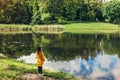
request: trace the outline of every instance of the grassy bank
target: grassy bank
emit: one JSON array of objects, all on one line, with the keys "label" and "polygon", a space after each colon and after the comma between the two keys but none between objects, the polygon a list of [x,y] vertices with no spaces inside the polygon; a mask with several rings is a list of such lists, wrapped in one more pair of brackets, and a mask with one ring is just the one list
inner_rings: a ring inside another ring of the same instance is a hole
[{"label": "grassy bank", "polygon": [[13,24],[0,24],[0,33],[7,34],[8,34],[12,33],[10,34],[14,33],[12,34],[17,33],[32,33],[32,31],[36,32],[37,33],[53,33],[55,34],[58,33],[56,34],[61,33],[63,32],[63,28],[62,25],[57,24],[45,25],[47,24],[41,25],[36,25],[32,26],[30,25],[16,24],[17,25]]},{"label": "grassy bank", "polygon": [[[20,25],[10,24],[0,24],[0,28],[7,28],[5,29],[10,28],[14,28],[16,29],[12,29],[14,30],[12,31],[17,30],[16,32],[18,33],[19,31],[19,33],[24,32],[31,31],[31,30],[36,32],[47,33],[61,33],[65,32],[78,33],[113,33],[120,32],[120,29],[117,24],[106,23],[100,22],[71,22],[67,24],[58,25],[58,24],[42,25],[33,25],[35,26],[27,25],[22,25],[18,24]],[[7,31],[6,29],[5,31]],[[17,29],[18,28],[20,29]]]},{"label": "grassy bank", "polygon": [[[24,78],[22,76],[26,73],[31,73],[38,74],[37,70],[37,66],[36,65],[26,64],[23,62],[17,62],[16,60],[12,59],[11,59],[0,57],[0,80],[24,80]],[[61,80],[59,79],[71,80],[75,80],[75,79],[72,75],[68,76],[66,73],[62,72],[53,72],[49,70],[45,70],[44,68],[44,71],[43,71],[45,75],[45,76],[55,78],[53,79],[57,79]]]},{"label": "grassy bank", "polygon": [[64,32],[78,33],[114,33],[120,31],[120,29],[117,24],[106,23],[100,22],[81,22],[79,23],[74,23],[66,24],[64,25],[65,29]]}]

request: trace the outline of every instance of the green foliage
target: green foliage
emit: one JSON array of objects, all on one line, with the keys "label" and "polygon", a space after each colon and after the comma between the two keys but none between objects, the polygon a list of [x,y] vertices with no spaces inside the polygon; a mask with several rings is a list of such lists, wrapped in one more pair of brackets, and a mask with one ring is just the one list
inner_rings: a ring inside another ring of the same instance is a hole
[{"label": "green foliage", "polygon": [[7,23],[11,22],[11,16],[13,13],[13,8],[12,10],[13,6],[12,3],[13,5],[13,1],[9,0],[10,1],[6,0],[2,0],[1,2],[0,0],[0,23]]},{"label": "green foliage", "polygon": [[[16,0],[1,0],[0,3],[0,23],[14,23],[19,24],[17,23],[24,24],[32,24],[32,25],[36,24],[40,24],[45,23],[45,24],[54,23],[65,23],[67,21],[77,21],[104,21],[103,12],[103,3],[98,0]],[[110,2],[106,4],[105,3],[104,13],[106,18],[108,18],[109,22],[118,23],[120,22],[120,6],[120,2],[118,0],[114,0]]]},{"label": "green foliage", "polygon": [[41,18],[43,22],[47,24],[48,23],[50,23],[50,14],[49,13],[45,13],[41,15]]},{"label": "green foliage", "polygon": [[28,6],[26,2],[20,3],[19,1],[13,5],[16,7],[13,9],[15,11],[13,15],[11,16],[12,22],[17,23],[22,23],[26,24],[30,23],[30,18],[29,13]]},{"label": "green foliage", "polygon": [[30,23],[31,18],[30,20],[31,16],[29,6],[29,2],[24,0],[16,0],[18,1],[10,0],[1,0],[0,3],[1,7],[0,5],[0,15],[1,15],[0,19],[0,23],[22,23],[26,24]]},{"label": "green foliage", "polygon": [[46,12],[45,13],[49,14],[49,22],[53,23],[58,22],[58,21],[62,16],[63,8],[64,4],[64,0],[49,0],[49,3],[45,4],[49,6],[46,7]]},{"label": "green foliage", "polygon": [[[84,12],[83,16],[87,18],[87,19],[84,20],[90,21],[94,21],[98,20],[101,21],[102,19],[100,18],[104,18],[102,16],[102,12],[101,11],[103,6],[101,2],[97,0],[85,0],[83,5],[82,8],[83,10],[82,11]],[[83,19],[85,18],[81,18]],[[86,15],[87,16],[85,16],[85,15]]]},{"label": "green foliage", "polygon": [[33,25],[36,24],[40,24],[41,22],[41,14],[39,10],[39,7],[37,2],[34,2],[33,7],[32,15],[33,13],[32,18],[31,24]]},{"label": "green foliage", "polygon": [[105,5],[104,10],[104,14],[106,18],[107,18],[109,22],[114,23],[120,23],[120,1],[118,0],[113,0],[109,2]]}]

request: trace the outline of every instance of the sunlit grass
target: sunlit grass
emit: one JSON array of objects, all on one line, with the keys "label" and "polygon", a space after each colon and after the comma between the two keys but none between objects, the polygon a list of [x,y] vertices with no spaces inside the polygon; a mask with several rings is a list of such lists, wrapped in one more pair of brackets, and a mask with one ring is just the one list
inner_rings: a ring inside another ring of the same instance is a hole
[{"label": "sunlit grass", "polygon": [[67,24],[64,25],[65,29],[64,33],[65,32],[79,33],[114,33],[120,31],[120,29],[117,24],[106,23],[100,22],[81,22],[77,23],[73,23]]},{"label": "sunlit grass", "polygon": [[19,27],[23,28],[21,27],[31,27],[31,25],[19,24],[0,24],[0,28],[7,28],[11,27],[15,28]]},{"label": "sunlit grass", "polygon": [[[18,31],[16,30],[17,31],[12,33],[31,33],[33,31],[37,33],[37,32],[40,33],[61,33],[65,32],[76,33],[89,33],[87,34],[96,33],[96,34],[99,33],[97,34],[102,33],[114,33],[118,32],[116,33],[120,32],[120,29],[117,24],[106,23],[102,22],[71,22],[67,24],[51,24],[45,25],[47,24],[41,25],[33,25],[35,26],[20,24],[0,24],[0,28],[6,28],[4,29],[11,28],[19,28]],[[13,32],[9,32],[9,31],[6,33],[11,33]],[[26,29],[26,30],[24,29],[25,27]],[[1,31],[0,33],[2,33]],[[4,34],[4,31],[3,32]]]},{"label": "sunlit grass", "polygon": [[118,28],[118,25],[116,24],[107,23],[101,22],[78,22],[74,23],[64,24],[66,27],[75,27],[79,28],[77,27],[83,28],[87,28],[85,27],[89,28],[93,28],[97,29],[106,28],[106,29],[111,28]]},{"label": "sunlit grass", "polygon": [[[30,64],[26,64],[23,62],[19,62],[13,59],[11,59],[0,57],[0,80],[9,80],[7,79],[12,80],[18,80],[16,79],[22,80],[20,79],[24,80],[24,78],[22,76],[26,73],[31,73],[38,74],[37,70],[37,66],[35,65]],[[45,75],[46,76],[51,77],[57,79],[73,80],[75,80],[74,76],[73,75],[69,75],[69,76],[64,72],[55,72],[50,70],[44,69],[43,72]]]}]

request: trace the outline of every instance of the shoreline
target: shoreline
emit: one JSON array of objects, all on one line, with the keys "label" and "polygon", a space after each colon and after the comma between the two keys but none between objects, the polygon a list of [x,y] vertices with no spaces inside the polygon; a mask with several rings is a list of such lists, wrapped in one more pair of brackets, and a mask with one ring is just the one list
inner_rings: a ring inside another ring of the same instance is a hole
[{"label": "shoreline", "polygon": [[[24,74],[28,73],[38,75],[37,68],[36,66],[31,64],[27,64],[23,62],[19,61],[14,60],[16,59],[10,59],[2,56],[2,58],[0,55],[0,67],[1,65],[0,70],[1,70],[0,75],[0,79],[4,80],[5,79],[13,80],[14,78],[14,80],[20,78],[20,79],[24,79]],[[67,73],[63,72],[49,70],[47,69],[43,69],[43,73],[44,73],[46,78],[49,77],[55,80],[58,79],[72,80],[77,79],[72,75],[67,75]]]},{"label": "shoreline", "polygon": [[73,33],[82,33],[80,34],[85,33],[116,33],[120,32],[120,30],[119,25],[109,23],[99,22],[93,22],[89,23],[85,22],[87,23],[83,22],[79,22],[77,23],[61,24],[51,24],[45,25],[47,24],[41,25],[34,25],[34,26],[22,24],[0,24],[0,34],[6,33],[5,34],[20,33],[31,33],[33,32],[38,33],[53,34],[59,34],[68,32]]}]

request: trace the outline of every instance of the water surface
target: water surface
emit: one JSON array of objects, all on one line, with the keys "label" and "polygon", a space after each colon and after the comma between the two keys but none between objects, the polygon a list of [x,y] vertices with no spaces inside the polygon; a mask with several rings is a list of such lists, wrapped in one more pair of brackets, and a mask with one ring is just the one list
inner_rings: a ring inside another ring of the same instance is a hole
[{"label": "water surface", "polygon": [[83,78],[83,79],[87,79],[88,78],[92,80],[114,80],[118,77],[120,76],[120,35],[119,33],[113,34],[74,34],[70,33],[56,34],[43,34],[33,33],[30,33],[26,34],[0,34],[0,53],[4,54],[6,56],[17,59],[18,60],[23,60],[27,63],[31,63],[35,64],[36,63],[35,54],[36,47],[39,45],[41,45],[45,54],[46,60],[44,67],[54,70],[58,70],[59,71],[61,70],[66,72],[69,74],[74,74],[75,76],[79,76]]}]

